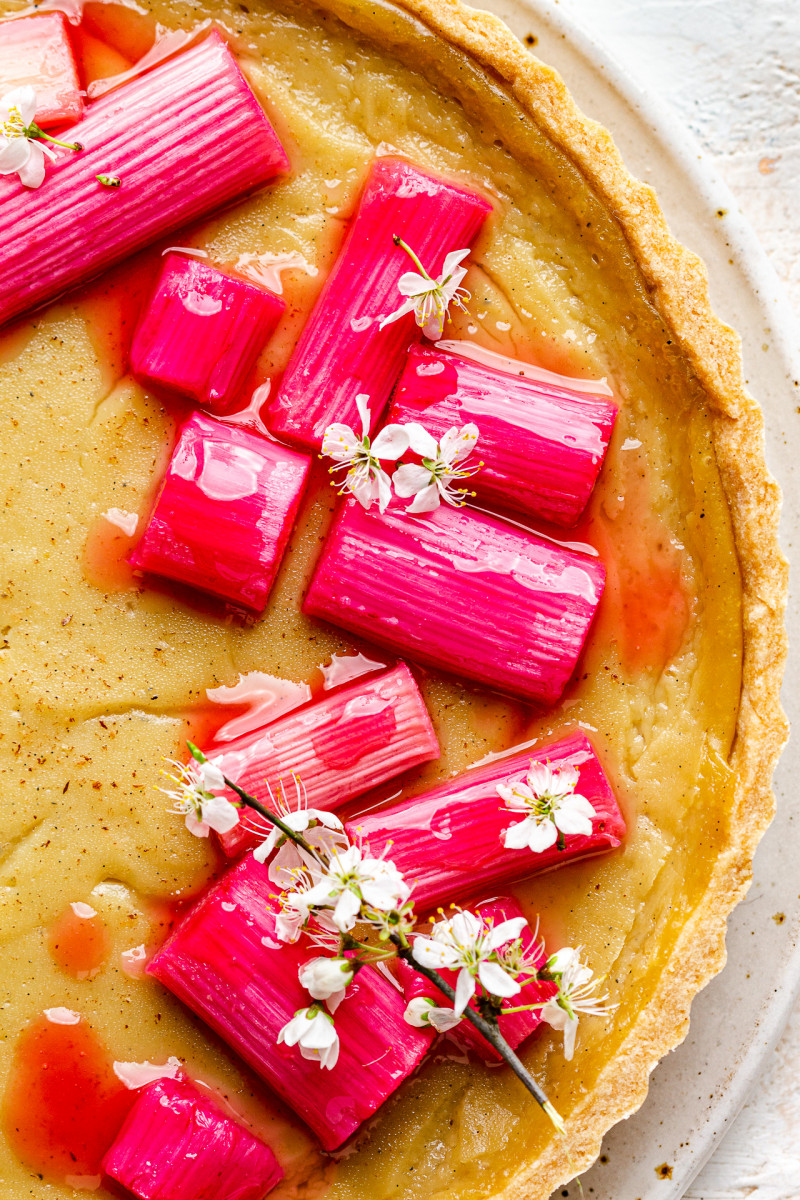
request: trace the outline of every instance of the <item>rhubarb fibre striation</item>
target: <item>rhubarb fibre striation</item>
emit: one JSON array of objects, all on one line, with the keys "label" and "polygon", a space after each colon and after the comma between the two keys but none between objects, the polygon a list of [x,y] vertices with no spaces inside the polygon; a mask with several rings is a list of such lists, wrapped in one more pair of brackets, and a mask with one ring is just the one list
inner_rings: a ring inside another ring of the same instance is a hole
[{"label": "rhubarb fibre striation", "polygon": [[475,422],[481,432],[477,452],[483,466],[470,481],[479,498],[564,526],[574,525],[585,508],[601,469],[618,409],[606,396],[589,394],[507,372],[463,356],[424,346],[412,346],[386,422],[418,421],[438,439],[451,427]]},{"label": "rhubarb fibre striation", "polygon": [[[357,681],[292,712],[261,729],[228,743],[223,751],[209,752],[209,758],[244,790],[264,800],[264,783],[269,784],[276,795],[281,781],[287,800],[292,803],[295,792],[291,774],[296,774],[302,782],[309,806],[330,811],[356,796],[406,770],[439,757],[439,745],[425,704],[413,676],[403,663],[386,672]],[[272,828],[256,812],[249,812],[247,819],[219,838],[225,852],[232,857],[264,840]]]},{"label": "rhubarb fibre striation", "polygon": [[[436,986],[401,959],[396,961],[395,969],[407,1002],[418,997],[432,998],[441,1007],[453,1007]],[[512,1049],[516,1049],[542,1022],[538,1009],[525,1012],[501,1015],[498,1022],[500,1032]],[[465,1017],[448,1035],[464,1049],[472,1051],[486,1062],[502,1062],[502,1056]],[[472,911],[492,925],[497,925],[504,921],[525,916],[515,897],[503,896],[472,906]],[[558,992],[553,983],[534,980],[523,985],[519,993],[505,1002],[507,1008],[544,1003]],[[540,969],[548,958],[541,942],[537,945],[532,929],[527,925],[523,930],[520,938],[523,950],[533,961],[532,969]],[[458,971],[453,970],[441,970],[442,978],[455,989]],[[470,1006],[478,1011],[474,999]]]},{"label": "rhubarb fibre striation", "polygon": [[197,1087],[182,1079],[162,1079],[141,1088],[125,1123],[103,1162],[104,1171],[142,1200],[261,1200],[284,1176],[271,1149],[244,1127],[227,1116]]},{"label": "rhubarb fibre striation", "polygon": [[239,278],[232,277],[199,260],[176,252],[166,256],[155,289],[141,318],[132,343],[130,358],[131,371],[142,383],[192,398],[198,405],[223,413],[232,406],[265,344],[285,309],[285,302],[270,291]]},{"label": "rhubarb fibre striation", "polygon": [[150,521],[129,561],[136,571],[155,574],[206,592],[258,612],[264,608],[294,522],[310,466],[310,458],[238,427],[225,425],[198,412],[183,425]]},{"label": "rhubarb fibre striation", "polygon": [[[625,822],[599,759],[585,734],[577,733],[534,751],[527,750],[474,769],[423,794],[353,819],[345,827],[351,839],[362,839],[376,856],[386,851],[413,888],[413,900],[421,913],[449,900],[463,901],[465,896],[498,885],[506,886],[557,865],[618,847],[625,833]],[[506,849],[503,836],[509,827],[523,819],[524,813],[508,811],[497,792],[497,784],[523,781],[532,762],[549,763],[553,771],[569,765],[578,769],[580,775],[575,791],[588,799],[595,811],[590,835],[566,835],[563,850],[556,845],[536,855],[529,849]]]},{"label": "rhubarb fibre striation", "polygon": [[37,95],[36,123],[43,129],[78,120],[84,111],[83,99],[67,19],[62,12],[49,12],[0,22],[0,97],[18,87],[29,85],[35,88]]},{"label": "rhubarb fibre striation", "polygon": [[444,506],[425,516],[411,516],[396,502],[383,514],[350,501],[343,506],[326,543],[303,609],[407,656],[544,705],[558,701],[574,669],[603,590],[605,571],[599,560],[559,546],[495,518],[467,509]]},{"label": "rhubarb fibre striation", "polygon": [[326,1150],[337,1148],[380,1106],[418,1064],[432,1041],[431,1031],[411,1028],[403,1019],[405,1004],[401,994],[370,966],[361,968],[336,1011],[336,1026],[341,1042],[340,1058],[332,1070],[321,1069],[319,1062],[303,1059],[298,1048],[276,1043],[279,1031],[310,999],[298,980],[298,968],[320,952],[304,938],[292,946],[280,942],[275,933],[276,888],[268,879],[267,868],[248,855],[211,888],[186,916],[146,969],[202,1018],[290,1105],[315,1133]]},{"label": "rhubarb fibre striation", "polygon": [[[0,179],[3,226],[0,235],[0,324],[50,300],[166,234],[248,194],[289,169],[287,157],[275,133],[226,45],[215,32],[201,43],[93,102],[83,120],[69,130],[69,140],[82,143],[83,151],[56,150],[58,160],[48,166],[44,184],[35,192],[21,187],[15,176]],[[111,173],[123,181],[119,189],[104,188],[94,176]]]},{"label": "rhubarb fibre striation", "polygon": [[266,418],[272,432],[318,451],[327,425],[342,421],[360,433],[356,396],[367,394],[374,428],[402,369],[405,352],[418,334],[413,313],[380,330],[380,320],[398,309],[403,299],[397,288],[399,278],[414,267],[406,254],[392,242],[397,234],[415,251],[430,274],[438,278],[447,252],[469,246],[491,210],[489,202],[472,190],[428,173],[401,159],[379,158],[371,168],[357,212],[336,263],[309,318]]}]

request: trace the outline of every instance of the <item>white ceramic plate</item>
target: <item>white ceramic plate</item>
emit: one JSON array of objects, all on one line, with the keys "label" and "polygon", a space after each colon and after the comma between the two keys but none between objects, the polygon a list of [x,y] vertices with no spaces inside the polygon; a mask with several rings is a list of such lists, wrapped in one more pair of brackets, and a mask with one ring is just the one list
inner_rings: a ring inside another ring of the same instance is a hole
[{"label": "white ceramic plate", "polygon": [[[601,1160],[582,1180],[584,1195],[604,1200],[679,1200],[743,1104],[787,1018],[800,982],[800,903],[797,862],[800,839],[800,807],[791,781],[800,771],[797,748],[790,743],[777,773],[778,815],[758,851],[752,888],[729,922],[727,968],[695,1001],[688,1040],[653,1073],[649,1098],[640,1111],[607,1135]],[[742,335],[746,379],[765,411],[768,459],[784,490],[783,547],[790,554],[800,511],[800,473],[795,469],[800,453],[800,436],[794,434],[800,409],[800,345],[792,311],[756,238],[698,146],[667,109],[627,77],[604,48],[588,38],[557,5],[541,0],[485,0],[478,6],[495,12],[523,39],[531,33],[537,38],[534,53],[560,71],[583,110],[612,131],[631,172],[655,186],[672,229],[682,242],[700,253],[708,265],[714,308]],[[791,720],[798,709],[798,689],[791,686],[800,669],[800,640],[794,637],[783,700]],[[793,596],[789,614],[790,634],[800,629],[797,595]],[[577,1185],[556,1194],[581,1200]]]}]

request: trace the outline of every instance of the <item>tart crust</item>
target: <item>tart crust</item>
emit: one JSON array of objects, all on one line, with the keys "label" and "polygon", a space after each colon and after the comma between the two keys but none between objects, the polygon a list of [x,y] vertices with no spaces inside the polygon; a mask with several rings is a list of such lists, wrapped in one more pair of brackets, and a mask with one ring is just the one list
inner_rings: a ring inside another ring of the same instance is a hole
[{"label": "tart crust", "polygon": [[587,1168],[598,1156],[603,1135],[618,1121],[632,1114],[645,1100],[651,1070],[687,1036],[691,1000],[724,967],[726,919],[750,887],[754,852],[775,811],[772,774],[789,729],[779,697],[787,649],[784,615],[788,586],[788,565],[777,542],[781,493],[765,462],[762,410],[744,386],[740,336],[713,313],[704,261],[674,238],[652,188],[630,175],[609,132],[581,112],[558,72],[529,53],[499,18],[454,0],[395,0],[399,5],[499,79],[538,128],[570,159],[614,217],[635,258],[650,299],[681,348],[705,394],[711,416],[713,446],[731,516],[742,585],[744,647],[741,700],[730,762],[736,781],[730,825],[704,896],[682,931],[650,1002],[642,1009],[632,1029],[586,1099],[572,1112],[565,1141],[553,1141],[533,1169],[522,1170],[497,1197],[507,1200],[544,1200],[561,1184]]}]

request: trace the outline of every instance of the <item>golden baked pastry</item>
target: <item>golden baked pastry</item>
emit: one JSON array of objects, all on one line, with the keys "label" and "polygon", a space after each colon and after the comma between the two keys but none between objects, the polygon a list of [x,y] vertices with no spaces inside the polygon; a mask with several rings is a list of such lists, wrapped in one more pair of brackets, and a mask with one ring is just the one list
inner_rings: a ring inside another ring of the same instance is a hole
[{"label": "golden baked pastry", "polygon": [[[631,830],[622,851],[531,880],[517,892],[549,936],[583,948],[619,1006],[612,1018],[582,1022],[575,1058],[565,1063],[556,1034],[537,1035],[523,1056],[567,1121],[566,1139],[558,1138],[509,1075],[450,1058],[428,1063],[339,1161],[327,1159],[167,992],[122,968],[138,945],[154,945],[167,918],[163,900],[197,890],[212,869],[212,855],[166,812],[155,788],[162,756],[176,756],[187,736],[203,737],[206,692],[256,670],[299,682],[354,641],[301,615],[300,599],[335,502],[322,472],[310,488],[264,619],[246,627],[138,583],[122,562],[130,541],[101,515],[115,508],[145,516],[176,425],[176,413],[126,375],[127,334],[160,248],[121,265],[87,288],[10,328],[0,340],[0,398],[6,514],[3,544],[3,786],[0,930],[3,940],[3,1070],[14,1074],[20,1032],[46,1008],[81,1012],[117,1061],[184,1059],[270,1137],[292,1186],[311,1186],[337,1200],[546,1196],[594,1160],[605,1130],[642,1103],[652,1067],[685,1036],[691,999],[724,964],[725,919],[747,888],[754,849],[772,814],[771,772],[786,733],[778,693],[785,651],[786,566],[776,542],[779,493],[764,464],[760,410],[743,385],[738,337],[711,310],[703,264],[671,236],[652,190],[629,176],[608,133],[579,112],[560,76],[524,49],[499,20],[451,0],[208,1],[193,5],[153,1],[135,18],[103,21],[92,4],[93,34],[121,70],[147,42],[151,18],[173,30],[219,21],[296,164],[287,182],[190,231],[184,240],[220,263],[283,276],[287,316],[260,365],[264,378],[281,372],[339,243],[368,163],[388,150],[483,187],[496,200],[496,219],[472,254],[470,315],[456,315],[452,334],[568,374],[607,378],[622,404],[606,468],[580,533],[604,558],[610,582],[580,675],[562,704],[544,714],[431,671],[424,688],[442,743],[443,756],[408,784],[417,790],[492,753],[579,725],[590,729],[612,770]],[[97,973],[74,979],[52,955],[54,922],[75,902],[98,912],[109,942]],[[1,1173],[7,1198],[72,1194],[64,1172],[21,1160],[6,1109]],[[4,17],[23,6],[2,0]]]}]

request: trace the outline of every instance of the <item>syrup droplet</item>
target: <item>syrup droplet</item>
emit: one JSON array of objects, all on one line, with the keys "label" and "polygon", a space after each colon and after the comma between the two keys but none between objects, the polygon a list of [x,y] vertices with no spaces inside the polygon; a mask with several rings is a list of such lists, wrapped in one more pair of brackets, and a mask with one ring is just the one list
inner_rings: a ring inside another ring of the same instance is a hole
[{"label": "syrup droplet", "polygon": [[103,1043],[82,1017],[74,1024],[54,1023],[44,1015],[37,1017],[23,1031],[15,1049],[9,1080],[3,1099],[2,1118],[4,1134],[20,1159],[36,1172],[55,1182],[101,1175],[101,1161],[116,1136],[130,1108],[133,1096],[115,1076]]},{"label": "syrup droplet", "polygon": [[77,979],[87,979],[97,974],[107,959],[110,947],[110,938],[102,918],[88,905],[78,902],[68,906],[51,926],[48,936],[48,950],[59,967]]}]

